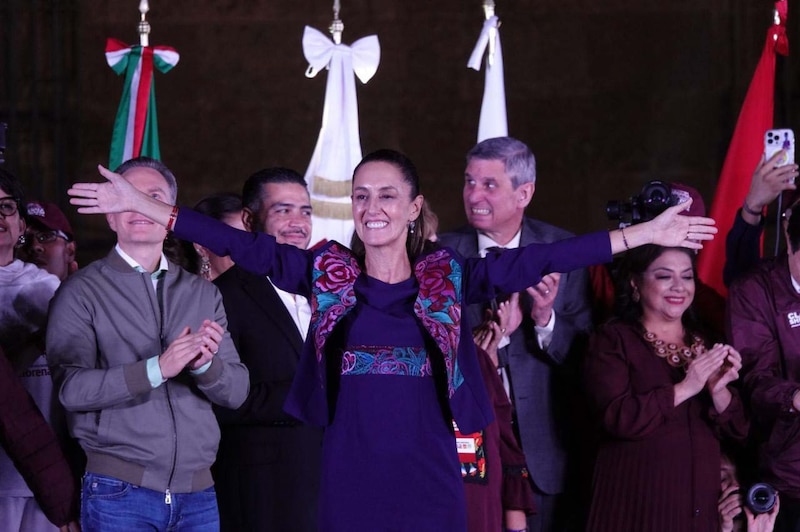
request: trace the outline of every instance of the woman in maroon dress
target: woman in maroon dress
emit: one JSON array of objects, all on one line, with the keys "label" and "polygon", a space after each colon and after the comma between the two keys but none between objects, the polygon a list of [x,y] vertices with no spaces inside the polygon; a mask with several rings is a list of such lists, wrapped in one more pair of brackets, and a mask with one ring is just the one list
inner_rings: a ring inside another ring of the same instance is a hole
[{"label": "woman in maroon dress", "polygon": [[691,310],[695,289],[695,257],[692,251],[650,245],[628,252],[621,266],[618,293],[618,318],[593,335],[585,367],[585,383],[590,402],[603,430],[594,472],[588,531],[719,531],[717,502],[720,491],[720,437],[742,439],[746,436],[747,424],[738,394],[729,384],[737,379],[741,364],[740,354],[728,345],[711,343],[695,325]]}]

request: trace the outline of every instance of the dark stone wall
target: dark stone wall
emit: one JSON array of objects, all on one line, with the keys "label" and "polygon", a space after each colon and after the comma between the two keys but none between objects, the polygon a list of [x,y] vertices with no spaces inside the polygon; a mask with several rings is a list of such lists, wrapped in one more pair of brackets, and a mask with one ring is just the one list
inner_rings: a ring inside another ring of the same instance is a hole
[{"label": "dark stone wall", "polygon": [[[771,16],[771,2],[728,0],[659,2],[623,0],[559,2],[551,0],[497,0],[505,65],[510,134],[528,143],[537,156],[539,181],[530,214],[577,232],[610,226],[603,211],[607,200],[629,197],[651,178],[680,181],[697,186],[709,203],[744,94],[761,51]],[[239,190],[244,179],[258,168],[280,164],[304,172],[315,144],[321,119],[326,74],[307,80],[300,40],[306,23],[325,32],[331,18],[331,2],[244,0],[152,0],[149,18],[152,25],[151,44],[172,45],[182,54],[179,65],[166,75],[156,74],[162,157],[178,176],[181,202],[190,204],[214,190]],[[7,165],[20,174],[30,194],[66,204],[65,190],[75,179],[97,179],[96,163],[107,163],[110,134],[123,83],[106,64],[103,53],[107,36],[135,43],[138,0],[8,0],[0,9],[0,119],[9,122]],[[423,176],[423,190],[440,216],[444,230],[464,222],[460,193],[465,152],[475,143],[484,76],[465,67],[483,20],[480,1],[401,2],[396,0],[342,0],[345,44],[373,32],[380,37],[382,56],[378,72],[367,85],[358,84],[363,151],[387,146],[406,152],[417,164]],[[796,121],[797,59],[781,62],[776,126],[790,126]],[[111,235],[100,217],[79,217],[67,206],[78,229],[86,258],[89,248],[108,249]],[[798,24],[790,19],[790,41]]]}]

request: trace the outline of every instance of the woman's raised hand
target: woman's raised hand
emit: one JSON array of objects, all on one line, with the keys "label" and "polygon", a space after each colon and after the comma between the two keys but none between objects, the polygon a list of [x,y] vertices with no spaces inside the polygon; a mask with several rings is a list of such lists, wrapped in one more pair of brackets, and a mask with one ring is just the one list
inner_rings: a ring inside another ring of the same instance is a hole
[{"label": "woman's raised hand", "polygon": [[103,183],[76,183],[66,192],[71,196],[70,203],[79,207],[78,212],[82,214],[96,214],[113,213],[129,211],[135,211],[138,197],[145,195],[130,184],[127,180],[120,175],[110,171],[101,165],[98,165],[98,171],[107,181]]},{"label": "woman's raised hand", "polygon": [[669,208],[652,220],[641,226],[649,225],[652,232],[652,243],[667,247],[684,247],[692,249],[702,249],[702,241],[711,240],[717,232],[713,218],[694,216],[687,216],[680,214],[691,206],[692,200],[690,200]]}]

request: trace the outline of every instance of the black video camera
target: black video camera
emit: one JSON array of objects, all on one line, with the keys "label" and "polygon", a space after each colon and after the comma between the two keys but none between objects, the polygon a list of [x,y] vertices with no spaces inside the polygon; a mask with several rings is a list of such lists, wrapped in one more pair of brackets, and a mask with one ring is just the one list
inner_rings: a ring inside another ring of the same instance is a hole
[{"label": "black video camera", "polygon": [[680,202],[678,197],[674,195],[671,187],[667,182],[652,180],[644,185],[640,194],[633,196],[627,201],[612,200],[607,202],[606,211],[609,220],[619,220],[621,227],[651,220],[660,214],[669,207],[676,205]]},{"label": "black video camera", "polygon": [[756,483],[750,487],[745,496],[745,505],[755,514],[759,514],[768,513],[774,506],[776,502],[776,490],[770,484],[764,483]]}]

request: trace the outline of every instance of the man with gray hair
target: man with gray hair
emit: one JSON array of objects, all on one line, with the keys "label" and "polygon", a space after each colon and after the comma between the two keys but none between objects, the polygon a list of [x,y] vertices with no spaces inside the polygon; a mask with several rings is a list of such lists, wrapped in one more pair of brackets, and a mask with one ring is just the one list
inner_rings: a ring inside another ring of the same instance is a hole
[{"label": "man with gray hair", "polygon": [[[110,227],[117,235],[117,244],[108,256],[75,273],[64,282],[52,301],[47,336],[47,354],[61,402],[67,411],[69,429],[88,455],[81,497],[81,525],[84,530],[127,530],[136,529],[212,531],[220,526],[210,467],[215,459],[220,433],[211,403],[234,409],[243,403],[249,388],[248,371],[241,363],[226,328],[227,320],[221,297],[215,286],[167,261],[162,249],[167,230],[138,213],[126,212],[106,215]],[[141,156],[124,163],[115,171],[140,190],[164,202],[174,203],[178,192],[174,176],[161,162]]]},{"label": "man with gray hair", "polygon": [[[526,459],[536,498],[537,514],[528,518],[529,531],[563,530],[572,518],[561,497],[566,485],[570,407],[573,403],[570,367],[578,348],[576,340],[586,336],[591,327],[591,316],[588,297],[588,275],[585,269],[564,274],[552,273],[519,295],[518,326],[507,329],[498,349],[498,366],[516,414],[515,427]],[[535,159],[527,145],[509,136],[483,140],[468,152],[463,193],[464,208],[470,225],[457,231],[441,235],[440,244],[453,248],[464,256],[485,256],[488,251],[497,248],[514,248],[534,243],[549,243],[573,236],[569,232],[537,220],[525,217],[525,210],[532,200],[535,189]],[[482,323],[486,310],[478,304],[467,308],[471,323]]]}]

